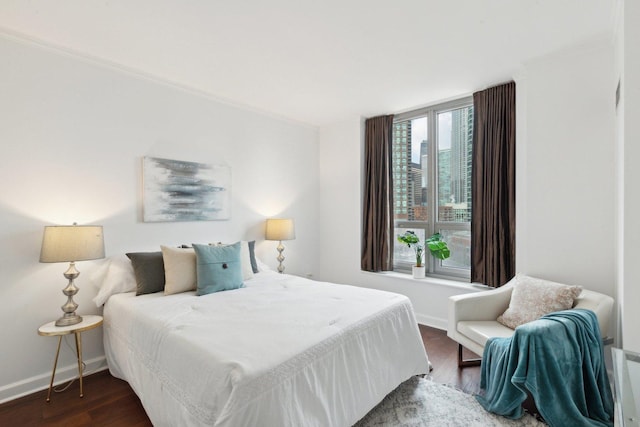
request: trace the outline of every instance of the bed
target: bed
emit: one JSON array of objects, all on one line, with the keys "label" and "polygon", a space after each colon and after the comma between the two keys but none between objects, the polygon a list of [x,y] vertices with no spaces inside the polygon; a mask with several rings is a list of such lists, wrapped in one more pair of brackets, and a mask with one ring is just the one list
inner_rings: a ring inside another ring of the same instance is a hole
[{"label": "bed", "polygon": [[290,275],[264,271],[247,280],[242,288],[200,296],[187,292],[170,295],[159,293],[136,296],[134,292],[115,293],[108,298],[104,307],[104,346],[110,374],[128,382],[139,397],[152,423],[158,426],[352,426],[401,383],[412,376],[428,373],[428,360],[409,299],[398,294],[351,286],[317,282]]}]

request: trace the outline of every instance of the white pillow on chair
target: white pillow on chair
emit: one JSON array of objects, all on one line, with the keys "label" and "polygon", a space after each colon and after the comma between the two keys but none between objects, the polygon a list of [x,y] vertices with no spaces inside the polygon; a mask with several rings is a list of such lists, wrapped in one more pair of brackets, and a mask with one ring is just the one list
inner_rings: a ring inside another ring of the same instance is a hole
[{"label": "white pillow on chair", "polygon": [[518,273],[514,278],[515,282],[508,309],[501,315],[497,319],[498,322],[510,328],[515,329],[516,327],[537,319],[546,314],[557,311],[566,310],[572,308],[575,300],[583,290],[580,286],[566,285],[528,276]]}]

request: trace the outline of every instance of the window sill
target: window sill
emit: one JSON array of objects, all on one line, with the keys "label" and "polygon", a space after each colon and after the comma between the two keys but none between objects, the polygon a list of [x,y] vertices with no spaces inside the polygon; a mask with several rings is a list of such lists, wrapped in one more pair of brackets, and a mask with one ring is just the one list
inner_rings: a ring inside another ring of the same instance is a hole
[{"label": "window sill", "polygon": [[488,286],[478,283],[471,283],[460,280],[450,279],[444,279],[444,278],[428,276],[420,279],[413,278],[411,274],[395,272],[395,271],[376,272],[360,271],[363,273],[368,275],[385,276],[391,278],[413,282],[417,284],[426,284],[457,288],[467,290],[473,289],[478,290],[486,290],[493,289]]}]

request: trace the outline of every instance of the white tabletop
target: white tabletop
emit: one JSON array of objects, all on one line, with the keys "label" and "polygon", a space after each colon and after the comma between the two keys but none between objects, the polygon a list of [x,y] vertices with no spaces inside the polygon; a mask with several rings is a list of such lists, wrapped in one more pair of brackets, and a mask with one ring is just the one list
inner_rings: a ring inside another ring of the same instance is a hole
[{"label": "white tabletop", "polygon": [[102,316],[96,315],[82,315],[82,322],[73,325],[63,326],[55,326],[56,321],[52,321],[39,327],[38,331],[39,335],[50,336],[56,336],[85,331],[96,327],[102,324],[103,320]]}]

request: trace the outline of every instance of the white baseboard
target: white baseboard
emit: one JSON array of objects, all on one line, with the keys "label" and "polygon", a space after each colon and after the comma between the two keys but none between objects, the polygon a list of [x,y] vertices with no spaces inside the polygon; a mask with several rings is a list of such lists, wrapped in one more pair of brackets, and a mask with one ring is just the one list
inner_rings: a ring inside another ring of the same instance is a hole
[{"label": "white baseboard", "polygon": [[[51,376],[51,371],[0,387],[0,404],[40,391],[44,389],[48,389]],[[67,366],[58,366],[55,379],[54,385],[59,385],[71,380],[77,378],[78,368],[77,364],[72,364]],[[96,358],[84,361],[86,365],[83,376],[84,376],[107,369],[105,356],[101,356]]]},{"label": "white baseboard", "polygon": [[447,319],[444,319],[423,314],[415,313],[416,319],[418,323],[424,325],[435,328],[443,330],[447,330]]}]

